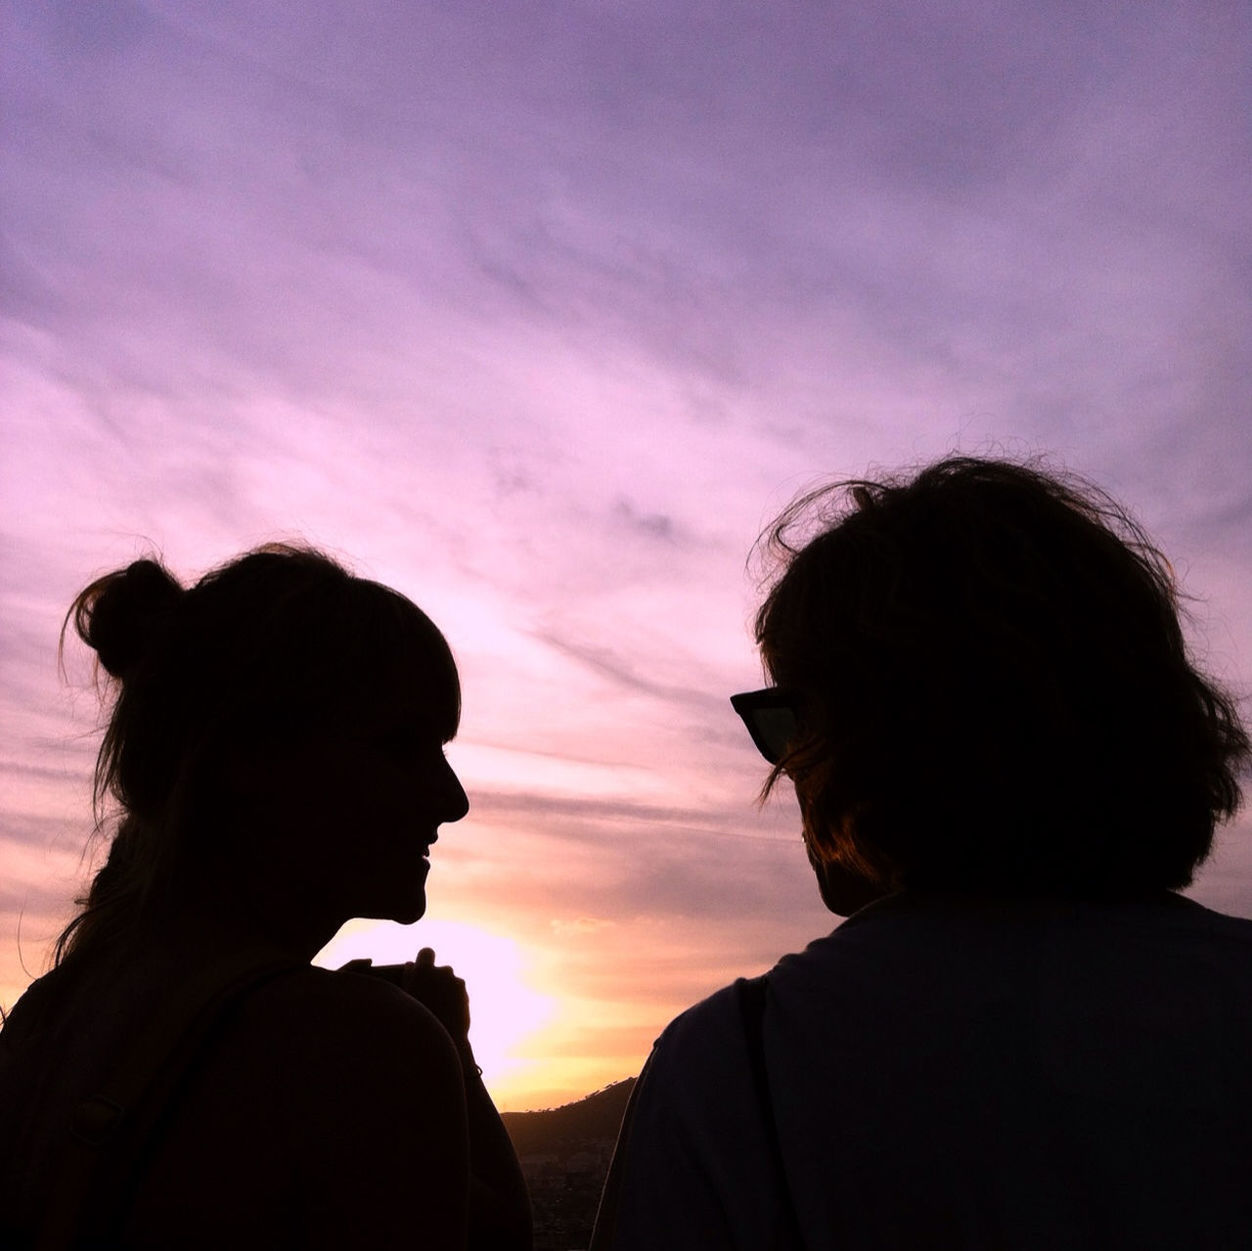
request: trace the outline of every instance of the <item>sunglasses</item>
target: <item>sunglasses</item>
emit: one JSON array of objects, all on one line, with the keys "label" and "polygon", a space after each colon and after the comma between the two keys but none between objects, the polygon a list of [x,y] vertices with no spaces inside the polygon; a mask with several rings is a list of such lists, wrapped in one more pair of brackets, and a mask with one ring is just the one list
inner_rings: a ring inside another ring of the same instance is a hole
[{"label": "sunglasses", "polygon": [[777,765],[797,735],[798,723],[796,712],[797,699],[794,693],[783,688],[772,687],[731,696],[732,706],[745,723],[753,742],[764,758],[772,765]]}]

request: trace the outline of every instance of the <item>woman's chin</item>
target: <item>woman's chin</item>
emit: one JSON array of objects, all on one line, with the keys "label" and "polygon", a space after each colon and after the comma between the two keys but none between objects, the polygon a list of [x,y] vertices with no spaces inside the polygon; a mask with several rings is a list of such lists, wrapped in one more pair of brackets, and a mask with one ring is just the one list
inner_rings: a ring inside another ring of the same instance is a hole
[{"label": "woman's chin", "polygon": [[403,925],[413,924],[423,917],[427,909],[424,892],[419,899],[408,901],[393,908],[387,918]]},{"label": "woman's chin", "polygon": [[426,914],[426,888],[418,888],[416,895],[402,904],[398,911],[402,913],[395,919],[403,925],[412,925],[415,920],[421,920]]},{"label": "woman's chin", "polygon": [[427,909],[427,902],[424,889],[404,899],[376,900],[369,909],[356,912],[352,915],[364,918],[390,921],[403,925],[413,924],[424,916]]}]

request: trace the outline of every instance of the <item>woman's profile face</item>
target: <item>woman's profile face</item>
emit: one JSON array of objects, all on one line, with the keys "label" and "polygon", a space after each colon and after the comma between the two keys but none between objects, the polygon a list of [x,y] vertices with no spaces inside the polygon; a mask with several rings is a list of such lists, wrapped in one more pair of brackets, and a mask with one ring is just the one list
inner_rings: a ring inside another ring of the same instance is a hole
[{"label": "woman's profile face", "polygon": [[271,778],[278,792],[270,806],[285,832],[279,841],[288,855],[298,858],[309,893],[336,924],[353,917],[388,919],[406,924],[418,920],[426,910],[426,883],[440,826],[460,820],[469,809],[466,794],[444,754],[446,732],[455,721],[448,714],[449,698],[431,697],[429,674],[399,673],[394,669],[362,684],[334,724],[311,734],[281,754]]},{"label": "woman's profile face", "polygon": [[440,826],[460,820],[469,809],[465,792],[444,754],[444,745],[437,736],[405,730],[393,730],[351,741],[343,754],[335,782],[327,791],[338,791],[337,800],[327,807],[332,827],[324,830],[327,839],[339,843],[335,860],[355,887],[351,915],[390,919],[406,924],[418,920],[426,910],[426,880],[431,871],[432,846],[438,840]]}]

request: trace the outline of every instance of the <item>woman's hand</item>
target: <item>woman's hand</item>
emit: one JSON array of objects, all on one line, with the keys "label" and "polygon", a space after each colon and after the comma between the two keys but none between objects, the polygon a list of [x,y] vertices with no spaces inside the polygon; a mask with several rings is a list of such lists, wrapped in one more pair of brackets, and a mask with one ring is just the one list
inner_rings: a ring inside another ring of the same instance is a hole
[{"label": "woman's hand", "polygon": [[436,966],[434,950],[426,946],[420,950],[415,961],[402,965],[399,986],[426,1007],[440,1022],[459,1047],[466,1043],[470,1024],[469,1002],[465,982],[457,976],[451,966]]},{"label": "woman's hand", "polygon": [[465,983],[450,966],[436,966],[434,949],[422,948],[415,962],[403,965],[399,986],[425,1006],[441,1022],[458,1048],[467,1084],[467,1112],[470,1141],[471,1186],[468,1251],[529,1251],[532,1241],[532,1224],[528,1192],[511,1142],[487,1091],[479,1079],[482,1073],[474,1061],[467,1037],[470,1021],[469,1004]]},{"label": "woman's hand", "polygon": [[445,1029],[459,1048],[466,1046],[470,1020],[468,996],[464,981],[458,977],[450,966],[435,966],[435,952],[429,947],[420,950],[415,962],[393,965],[374,965],[369,958],[354,959],[341,966],[339,972],[351,972],[383,979],[401,988],[430,1011]]},{"label": "woman's hand", "polygon": [[469,1137],[471,1186],[468,1251],[530,1251],[532,1227],[528,1192],[511,1143],[475,1063],[467,1036],[470,1022],[469,1004],[465,983],[450,966],[436,966],[434,949],[422,948],[415,961],[402,965],[374,966],[367,960],[350,961],[343,970],[379,976],[396,984],[433,1014],[451,1037],[458,1052],[465,1081],[466,1114]]}]

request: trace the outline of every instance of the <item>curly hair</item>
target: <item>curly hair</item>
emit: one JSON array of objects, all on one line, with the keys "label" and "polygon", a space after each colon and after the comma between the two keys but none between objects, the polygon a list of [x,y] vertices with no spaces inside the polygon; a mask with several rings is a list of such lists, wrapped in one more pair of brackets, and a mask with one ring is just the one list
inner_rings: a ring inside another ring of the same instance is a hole
[{"label": "curly hair", "polygon": [[761,545],[783,565],[756,618],[756,636],[770,679],[796,693],[801,733],[766,784],[766,793],[784,772],[795,780],[811,857],[847,866],[885,888],[914,886],[1106,895],[1185,887],[1210,851],[1215,824],[1232,816],[1241,801],[1236,771],[1248,760],[1249,742],[1233,699],[1190,661],[1180,624],[1178,592],[1170,565],[1127,512],[1099,488],[1028,465],[988,459],[950,457],[908,478],[846,481],[810,493],[794,502],[764,535]]},{"label": "curly hair", "polygon": [[97,832],[112,818],[109,855],[55,946],[57,964],[84,947],[117,947],[162,908],[179,907],[183,890],[232,819],[232,797],[223,762],[229,752],[247,744],[263,760],[267,743],[295,742],[310,734],[331,733],[353,707],[408,666],[430,691],[430,714],[442,739],[454,734],[461,710],[459,681],[451,652],[439,629],[407,598],[386,586],[355,576],[319,550],[272,543],[231,560],[186,588],[156,559],[143,559],[94,581],[75,598],[62,628],[62,647],[69,625],[95,652],[113,698],[95,769],[94,802]]}]

